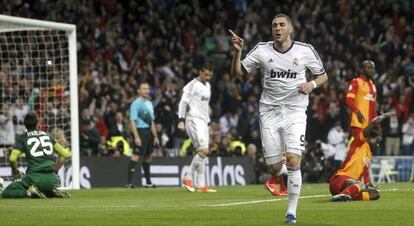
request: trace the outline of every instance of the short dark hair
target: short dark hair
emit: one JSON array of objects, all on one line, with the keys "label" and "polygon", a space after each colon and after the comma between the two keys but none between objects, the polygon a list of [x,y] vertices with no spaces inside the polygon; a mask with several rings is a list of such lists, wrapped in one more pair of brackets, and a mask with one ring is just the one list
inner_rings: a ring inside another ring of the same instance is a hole
[{"label": "short dark hair", "polygon": [[139,89],[141,85],[146,84],[150,85],[149,84],[149,82],[145,80],[142,80],[138,82],[138,89]]},{"label": "short dark hair", "polygon": [[213,65],[209,63],[207,63],[203,64],[200,68],[200,70],[205,70],[203,69],[210,71],[214,71],[214,66]]},{"label": "short dark hair", "polygon": [[39,119],[37,113],[36,113],[32,111],[25,116],[24,120],[24,124],[27,130],[30,131],[35,130],[37,127],[37,123],[38,125]]},{"label": "short dark hair", "polygon": [[293,27],[293,23],[291,19],[288,15],[280,13],[278,14],[276,14],[274,18],[278,18],[282,17],[285,18]]}]

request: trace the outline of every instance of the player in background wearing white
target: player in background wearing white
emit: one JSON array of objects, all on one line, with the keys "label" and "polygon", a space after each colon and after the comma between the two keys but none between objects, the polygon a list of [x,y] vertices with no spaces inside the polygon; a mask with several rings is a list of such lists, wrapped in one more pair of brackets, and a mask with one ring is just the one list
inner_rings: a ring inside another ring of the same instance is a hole
[{"label": "player in background wearing white", "polygon": [[[277,14],[272,21],[272,31],[273,41],[258,43],[246,56],[241,62],[241,56],[244,40],[231,30],[228,31],[233,35],[231,39],[234,50],[231,68],[231,75],[236,76],[241,76],[256,69],[260,68],[264,76],[263,81],[263,91],[261,95],[259,108],[260,114],[260,129],[265,160],[270,173],[274,176],[280,175],[283,171],[282,156],[286,149],[286,164],[288,172],[288,206],[286,214],[285,223],[290,224],[296,224],[296,210],[302,182],[300,167],[301,155],[305,147],[306,113],[308,102],[308,94],[328,80],[325,70],[318,54],[310,44],[292,41],[291,34],[294,30],[291,19],[283,14]],[[316,78],[310,82],[306,81],[305,73],[308,68]]]},{"label": "player in background wearing white", "polygon": [[[209,103],[211,95],[211,88],[209,82],[213,73],[213,66],[209,64],[204,64],[198,72],[198,76],[184,86],[182,96],[179,105],[178,114],[179,118],[178,129],[186,131],[192,142],[193,147],[196,149],[197,153],[194,157],[183,180],[183,184],[186,189],[191,192],[197,191],[202,192],[214,192],[217,191],[208,187],[205,182],[205,159],[209,152],[209,129],[208,125],[210,121],[209,112]],[[197,184],[194,188],[192,178],[194,172],[197,172]]]}]

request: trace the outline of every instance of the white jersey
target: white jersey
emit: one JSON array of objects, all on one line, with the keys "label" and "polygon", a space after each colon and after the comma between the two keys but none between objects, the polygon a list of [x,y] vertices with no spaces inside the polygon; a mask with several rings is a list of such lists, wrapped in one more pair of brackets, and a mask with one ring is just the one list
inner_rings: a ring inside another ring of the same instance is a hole
[{"label": "white jersey", "polygon": [[315,75],[320,75],[325,73],[325,69],[319,56],[312,45],[295,41],[292,42],[292,46],[285,52],[280,52],[273,47],[273,41],[267,42],[260,42],[248,53],[242,62],[242,70],[246,73],[259,68],[264,76],[263,83],[263,91],[261,95],[260,102],[269,105],[281,105],[307,108],[308,104],[308,96],[298,92],[298,85],[302,83],[306,83],[306,69],[308,69]]},{"label": "white jersey", "polygon": [[200,81],[196,78],[195,78],[184,86],[182,96],[179,105],[178,114],[179,118],[184,118],[191,117],[201,119],[207,123],[211,122],[210,121],[209,112],[209,103],[211,95],[211,88],[208,82],[204,83]]}]

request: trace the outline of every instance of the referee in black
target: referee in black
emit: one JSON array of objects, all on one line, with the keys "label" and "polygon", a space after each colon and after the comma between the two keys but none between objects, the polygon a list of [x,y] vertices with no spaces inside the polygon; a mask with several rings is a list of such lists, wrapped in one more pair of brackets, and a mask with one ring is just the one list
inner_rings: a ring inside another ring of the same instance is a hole
[{"label": "referee in black", "polygon": [[159,145],[159,141],[157,135],[154,121],[155,117],[153,104],[149,99],[149,93],[150,91],[148,82],[141,82],[138,87],[138,98],[130,105],[130,125],[134,138],[132,157],[128,165],[128,183],[126,186],[129,188],[133,188],[132,177],[138,165],[139,155],[144,157],[142,165],[146,181],[145,187],[150,188],[155,187],[150,178],[150,171],[151,155],[153,151],[153,147]]}]

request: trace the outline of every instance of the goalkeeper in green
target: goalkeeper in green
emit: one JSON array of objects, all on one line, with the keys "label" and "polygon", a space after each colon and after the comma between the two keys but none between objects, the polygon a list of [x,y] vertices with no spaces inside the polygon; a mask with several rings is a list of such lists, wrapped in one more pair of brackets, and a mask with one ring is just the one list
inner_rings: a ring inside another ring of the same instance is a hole
[{"label": "goalkeeper in green", "polygon": [[[58,181],[57,173],[60,167],[64,164],[65,160],[71,156],[71,152],[63,147],[52,138],[49,134],[38,129],[37,127],[39,119],[35,112],[29,112],[24,119],[24,123],[27,131],[17,139],[15,146],[10,155],[9,161],[14,178],[16,178],[1,194],[3,198],[22,198],[26,197],[39,198],[53,197],[64,198],[69,198],[70,196],[67,192],[59,190],[56,188]],[[26,174],[22,176],[17,168],[17,159],[21,154],[25,154],[27,163],[27,167]],[[60,156],[58,160],[55,164],[53,153],[55,153]]]}]

